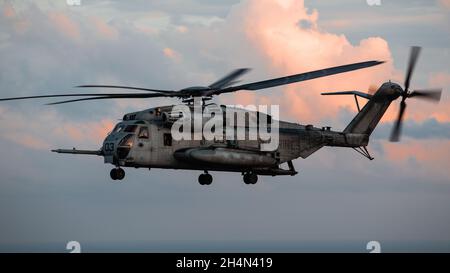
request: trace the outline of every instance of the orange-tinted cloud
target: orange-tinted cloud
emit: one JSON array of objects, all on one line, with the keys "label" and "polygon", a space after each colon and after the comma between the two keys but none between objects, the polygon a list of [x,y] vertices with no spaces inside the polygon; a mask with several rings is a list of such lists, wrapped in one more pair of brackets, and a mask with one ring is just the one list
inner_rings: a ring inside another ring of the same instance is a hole
[{"label": "orange-tinted cloud", "polygon": [[439,4],[444,7],[448,9],[450,9],[450,0],[438,0]]},{"label": "orange-tinted cloud", "polygon": [[73,141],[77,142],[81,142],[86,141],[90,144],[96,144],[101,145],[101,142],[106,136],[113,128],[114,124],[112,120],[104,119],[99,121],[85,122],[74,123],[72,122],[66,122],[61,124],[52,131],[60,137],[64,137],[69,138]]},{"label": "orange-tinted cloud", "polygon": [[21,16],[17,16],[17,14],[14,8],[10,3],[6,2],[1,7],[3,16],[13,21],[13,25],[15,30],[19,33],[23,33],[28,30],[29,26],[30,23],[26,17]]},{"label": "orange-tinted cloud", "polygon": [[8,18],[11,18],[16,16],[16,13],[13,7],[13,6],[8,3],[5,3],[3,6],[3,15]]},{"label": "orange-tinted cloud", "polygon": [[109,39],[117,39],[118,35],[118,31],[113,27],[106,23],[105,21],[98,17],[91,17],[90,20],[92,22],[96,29],[98,34],[99,34],[103,37]]},{"label": "orange-tinted cloud", "polygon": [[21,19],[23,18],[16,20],[16,23],[15,21],[14,26],[17,32],[19,33],[23,33],[27,31],[29,29],[30,23],[27,19]]},{"label": "orange-tinted cloud", "polygon": [[[438,140],[439,139],[427,140],[419,140],[405,139],[398,143],[384,142],[383,147],[386,157],[389,160],[394,164],[396,164],[400,167],[405,167],[409,168],[412,166],[406,166],[412,164],[416,164],[415,169],[418,171],[424,171],[431,175],[435,175],[435,172],[450,178],[450,170],[448,167],[450,160],[450,140],[446,139]],[[427,173],[423,174],[427,176]]]},{"label": "orange-tinted cloud", "polygon": [[[295,74],[328,67],[369,60],[383,60],[388,62],[379,66],[291,85],[283,87],[284,92],[277,92],[277,96],[269,93],[272,103],[280,104],[284,113],[301,122],[314,122],[324,119],[333,119],[341,109],[346,108],[356,112],[352,97],[337,96],[333,97],[321,97],[319,92],[339,90],[354,90],[367,91],[370,85],[380,85],[389,79],[397,81],[402,80],[403,76],[394,69],[392,58],[388,43],[380,37],[372,37],[362,40],[356,45],[351,44],[344,35],[330,33],[318,27],[319,13],[315,10],[311,12],[304,5],[304,1],[293,1],[251,0],[243,3],[234,10],[233,18],[241,18],[243,27],[246,35],[255,48],[261,52],[269,61],[268,65],[276,76]],[[387,112],[384,120],[391,120],[395,119],[397,104]],[[242,94],[236,94],[235,98],[238,102]]]},{"label": "orange-tinted cloud", "polygon": [[432,74],[429,79],[430,85],[435,86],[446,87],[450,87],[450,74],[448,73],[442,72],[438,72],[440,73]]},{"label": "orange-tinted cloud", "polygon": [[171,48],[167,47],[163,49],[163,54],[167,57],[175,61],[180,61],[181,55],[177,52]]},{"label": "orange-tinted cloud", "polygon": [[50,149],[51,145],[44,140],[36,137],[35,137],[30,134],[22,134],[14,132],[8,132],[4,134],[5,138],[13,142],[26,147],[29,148],[37,150],[46,150]]},{"label": "orange-tinted cloud", "polygon": [[114,121],[109,119],[104,119],[86,122],[82,121],[75,122],[66,120],[59,115],[55,110],[45,111],[41,112],[38,117],[29,116],[29,114],[21,112],[16,112],[15,108],[4,107],[0,107],[0,119],[1,123],[0,130],[0,137],[29,148],[46,150],[57,147],[71,145],[69,146],[85,147],[90,148],[100,146],[107,133],[111,131],[114,125]]},{"label": "orange-tinted cloud", "polygon": [[79,40],[81,35],[80,32],[78,25],[65,14],[62,12],[53,11],[48,13],[48,16],[50,20],[58,29],[58,30],[66,36],[74,40]]},{"label": "orange-tinted cloud", "polygon": [[178,32],[182,33],[186,33],[188,32],[188,28],[186,26],[180,25],[181,26],[177,26],[176,29]]}]

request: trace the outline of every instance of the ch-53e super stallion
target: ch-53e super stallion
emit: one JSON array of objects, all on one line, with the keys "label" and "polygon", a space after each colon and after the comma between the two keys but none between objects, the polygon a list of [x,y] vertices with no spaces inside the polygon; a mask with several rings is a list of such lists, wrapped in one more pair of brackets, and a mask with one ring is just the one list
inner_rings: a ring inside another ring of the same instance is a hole
[{"label": "ch-53e super stallion", "polygon": [[[438,102],[441,96],[442,89],[419,90],[409,91],[410,81],[420,51],[420,47],[412,47],[403,88],[398,84],[389,81],[383,84],[372,94],[356,91],[345,91],[322,93],[322,95],[353,95],[359,112],[343,131],[334,131],[327,127],[318,128],[311,125],[303,125],[277,120],[279,144],[271,150],[260,149],[265,144],[264,140],[238,139],[230,136],[225,131],[237,128],[236,124],[223,116],[223,138],[213,139],[189,139],[175,140],[171,129],[176,122],[187,117],[181,113],[173,110],[174,106],[162,106],[125,114],[122,119],[106,137],[101,148],[96,150],[58,149],[51,151],[60,153],[104,156],[104,162],[115,166],[110,173],[112,180],[121,180],[126,176],[123,167],[198,170],[204,172],[197,178],[201,185],[210,185],[213,179],[209,171],[241,172],[245,184],[256,184],[259,175],[296,175],[292,160],[299,157],[306,158],[324,146],[345,147],[354,149],[369,159],[373,159],[367,149],[370,136],[392,101],[401,98],[399,113],[390,137],[390,141],[399,141],[407,98],[420,98]],[[193,113],[196,106],[194,102],[200,100],[201,110],[212,105],[226,113],[234,112],[238,113],[242,109],[207,103],[213,96],[242,90],[253,91],[294,83],[370,67],[384,63],[380,61],[368,61],[340,66],[299,74],[240,85],[236,85],[238,77],[242,76],[249,69],[238,69],[207,87],[191,87],[179,90],[161,90],[126,86],[106,85],[83,85],[77,87],[86,88],[116,88],[137,90],[137,93],[113,93],[103,94],[95,93],[47,95],[7,98],[0,99],[0,101],[60,97],[73,97],[67,100],[50,103],[51,105],[91,100],[171,97],[180,98],[185,106]],[[256,120],[263,120],[269,125],[274,122],[270,114],[256,111]],[[242,126],[246,133],[260,124],[252,125],[246,120]],[[367,103],[361,108],[357,97],[366,99]],[[202,118],[200,122],[204,125],[209,120]],[[281,168],[286,163],[287,167]]]}]

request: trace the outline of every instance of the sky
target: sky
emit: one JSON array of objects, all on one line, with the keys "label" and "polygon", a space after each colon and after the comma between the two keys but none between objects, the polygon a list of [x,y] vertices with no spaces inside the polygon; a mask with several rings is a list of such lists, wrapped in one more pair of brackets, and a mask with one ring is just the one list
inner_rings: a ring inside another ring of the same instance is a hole
[{"label": "sky", "polygon": [[450,0],[381,1],[381,5],[368,5],[366,0],[327,1],[323,0],[221,0],[109,1],[81,0],[81,5],[68,5],[65,0],[14,1],[0,0],[0,97],[79,92],[74,86],[82,84],[115,84],[174,90],[191,86],[208,85],[235,68],[246,67],[253,69],[241,79],[243,83],[293,74],[360,61],[383,60],[385,64],[367,69],[266,90],[222,95],[215,102],[227,104],[279,104],[281,119],[315,126],[332,126],[336,131],[345,128],[357,111],[352,98],[320,96],[320,92],[346,90],[368,91],[389,80],[402,84],[410,46],[417,45],[424,47],[412,80],[412,88],[442,87],[444,91],[439,105],[409,100],[401,143],[389,143],[388,137],[398,110],[398,101],[394,102],[373,134],[368,148],[375,160],[369,161],[350,149],[326,147],[307,158],[293,161],[299,174],[292,177],[261,177],[256,185],[244,185],[240,174],[213,172],[214,181],[211,186],[200,186],[197,181],[198,171],[126,169],[126,179],[119,184],[109,179],[109,167],[99,157],[60,155],[49,152],[54,148],[98,149],[106,135],[125,113],[156,106],[177,103],[175,99],[96,101],[47,107],[42,100],[0,103],[0,251],[49,251],[64,252],[67,241],[78,240],[85,251],[212,251],[365,251],[366,242],[377,240],[384,251],[450,251],[450,101],[448,93],[450,89]]}]

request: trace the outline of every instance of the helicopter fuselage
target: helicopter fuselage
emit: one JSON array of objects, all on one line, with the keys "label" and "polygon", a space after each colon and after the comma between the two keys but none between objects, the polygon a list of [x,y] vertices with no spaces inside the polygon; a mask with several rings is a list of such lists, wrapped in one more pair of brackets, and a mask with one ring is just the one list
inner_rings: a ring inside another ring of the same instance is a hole
[{"label": "helicopter fuselage", "polygon": [[[367,145],[368,136],[364,134],[348,134],[332,131],[330,127],[317,128],[310,125],[303,125],[282,121],[278,121],[278,144],[275,150],[269,151],[261,151],[261,145],[266,141],[246,139],[228,140],[225,135],[222,139],[207,140],[203,138],[199,140],[191,139],[174,140],[171,131],[173,121],[168,118],[172,106],[153,108],[138,112],[126,114],[123,119],[105,139],[102,148],[105,163],[109,163],[119,167],[182,169],[213,171],[251,172],[262,175],[293,175],[297,173],[290,161],[299,157],[305,158],[324,146],[333,146],[356,147]],[[248,123],[241,128],[235,127],[230,129],[244,129],[247,133],[252,129]],[[288,162],[289,169],[282,169],[279,165]],[[240,111],[241,109],[228,107],[225,111]],[[257,112],[258,116],[268,118],[266,114]],[[229,130],[225,121],[225,130]]]}]

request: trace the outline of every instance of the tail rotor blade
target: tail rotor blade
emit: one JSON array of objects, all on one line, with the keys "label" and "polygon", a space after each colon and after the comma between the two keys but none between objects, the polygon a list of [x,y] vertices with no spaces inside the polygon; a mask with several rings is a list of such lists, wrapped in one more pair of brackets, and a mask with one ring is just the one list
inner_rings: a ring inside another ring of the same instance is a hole
[{"label": "tail rotor blade", "polygon": [[407,71],[405,79],[404,88],[405,92],[407,92],[409,88],[410,84],[411,77],[413,72],[418,58],[421,50],[421,47],[415,46],[411,47],[411,48],[409,60],[407,68]]},{"label": "tail rotor blade", "polygon": [[390,137],[390,141],[393,142],[397,142],[399,141],[402,127],[404,113],[406,108],[406,104],[403,100],[400,105],[400,107],[399,114],[393,129]]},{"label": "tail rotor blade", "polygon": [[439,102],[441,98],[442,93],[442,89],[431,89],[427,90],[415,90],[408,95],[408,97],[416,97],[416,98],[428,100],[432,102]]}]

